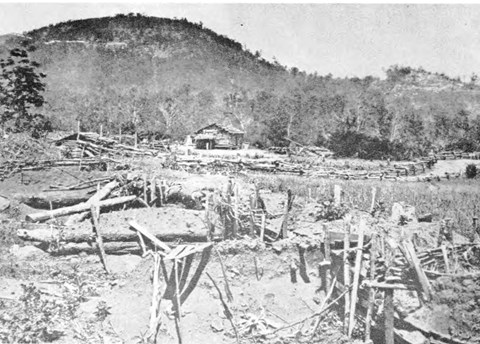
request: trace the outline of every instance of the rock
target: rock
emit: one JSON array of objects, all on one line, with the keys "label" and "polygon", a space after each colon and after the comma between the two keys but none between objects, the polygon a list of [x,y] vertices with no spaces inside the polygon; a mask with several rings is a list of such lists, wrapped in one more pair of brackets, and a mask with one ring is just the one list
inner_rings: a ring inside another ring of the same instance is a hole
[{"label": "rock", "polygon": [[415,207],[408,205],[407,205],[403,202],[397,202],[393,204],[392,209],[391,221],[395,223],[396,224],[400,224],[402,225],[411,222],[415,223],[418,222],[417,220]]},{"label": "rock", "polygon": [[426,214],[425,214],[418,217],[418,222],[427,222],[431,223],[433,219],[433,215],[430,213]]},{"label": "rock", "polygon": [[10,253],[16,257],[17,258],[22,260],[31,259],[40,259],[45,257],[49,254],[34,246],[29,246],[19,247],[21,246],[14,244],[10,249]]},{"label": "rock", "polygon": [[0,212],[2,212],[9,208],[10,206],[10,202],[7,198],[0,196]]},{"label": "rock", "polygon": [[397,329],[399,330],[396,330],[402,338],[406,339],[407,342],[413,344],[424,344],[429,343],[429,340],[419,331],[409,331],[401,329]]},{"label": "rock", "polygon": [[224,330],[223,321],[219,319],[216,319],[212,321],[210,325],[211,327],[214,332],[220,332]]}]

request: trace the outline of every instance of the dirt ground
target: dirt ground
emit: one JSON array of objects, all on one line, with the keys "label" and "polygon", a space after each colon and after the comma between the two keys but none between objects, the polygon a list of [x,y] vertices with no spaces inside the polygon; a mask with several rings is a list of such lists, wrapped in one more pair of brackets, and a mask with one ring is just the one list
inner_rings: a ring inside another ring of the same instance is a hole
[{"label": "dirt ground", "polygon": [[[57,169],[19,174],[0,183],[0,194],[11,200],[11,206],[0,215],[1,238],[0,251],[0,323],[17,336],[17,342],[30,342],[23,334],[32,333],[41,325],[48,329],[46,338],[55,339],[54,343],[141,343],[148,328],[152,290],[152,258],[135,255],[107,255],[107,262],[112,273],[105,274],[98,256],[82,254],[55,257],[18,239],[15,234],[24,218],[32,209],[15,201],[15,194],[35,193],[46,189],[51,185],[65,185],[105,176],[108,172]],[[303,242],[314,242],[321,239],[322,223],[332,230],[343,230],[345,224],[342,219],[319,223],[315,217],[317,209],[298,198],[291,215],[291,238],[271,245],[249,238],[217,243],[206,270],[217,283],[226,300],[226,286],[220,263],[221,256],[233,299],[228,302],[241,343],[308,343],[313,322],[307,321],[303,327],[293,327],[274,333],[274,330],[310,316],[318,310],[325,295],[321,292],[318,265],[320,261],[320,250],[313,245],[306,252],[308,283],[299,278],[295,284],[291,282],[290,268],[292,261],[299,259],[296,244]],[[475,319],[480,313],[480,281],[474,278],[458,280],[440,277],[433,283],[438,295],[433,302],[421,308],[413,294],[397,297],[397,304],[408,310],[406,316],[422,321],[425,326],[440,332],[462,338],[469,343],[478,342],[480,331]],[[198,285],[182,307],[181,329],[184,343],[236,343],[235,334],[226,316],[217,291],[204,272]],[[160,224],[167,228],[172,226],[197,228],[204,225],[201,212],[179,206],[154,209],[134,209],[101,215],[101,222],[104,226],[119,227],[132,217],[148,227]],[[392,238],[414,237],[416,244],[423,248],[434,247],[440,223],[396,225],[389,222],[388,213],[380,221],[361,211],[355,211],[351,213],[355,224],[363,217],[372,228],[390,230]],[[323,343],[351,343],[341,332],[342,322],[337,311],[333,310],[322,320],[319,333],[314,342]],[[162,322],[158,339],[158,343],[178,343],[170,301],[162,302]],[[218,188],[229,180],[224,176],[185,176],[176,179],[180,182],[188,180],[189,191],[204,187]],[[267,208],[273,214],[282,213],[286,195],[260,191]],[[250,184],[243,180],[242,195],[246,198]],[[33,321],[29,309],[44,316]],[[454,165],[445,167],[439,162],[438,168],[458,168],[458,161]],[[90,226],[89,222],[83,222],[80,226]],[[362,329],[355,333],[361,337]]]}]

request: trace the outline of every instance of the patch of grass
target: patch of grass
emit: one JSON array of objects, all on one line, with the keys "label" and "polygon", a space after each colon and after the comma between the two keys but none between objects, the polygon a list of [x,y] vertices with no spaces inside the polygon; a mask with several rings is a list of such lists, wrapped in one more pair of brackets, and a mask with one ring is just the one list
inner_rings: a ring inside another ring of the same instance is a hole
[{"label": "patch of grass", "polygon": [[480,182],[473,180],[461,180],[443,181],[439,183],[403,182],[368,180],[357,181],[351,180],[309,179],[304,177],[272,175],[258,175],[254,177],[261,188],[268,189],[274,192],[286,192],[289,188],[296,195],[300,197],[311,197],[318,200],[331,199],[333,194],[334,185],[340,185],[342,189],[342,200],[348,207],[369,210],[372,198],[372,187],[377,189],[376,200],[382,202],[389,212],[394,202],[404,202],[415,207],[417,214],[433,213],[435,221],[446,218],[452,218],[456,232],[467,237],[472,236],[472,217],[478,216],[476,205],[480,203]]}]

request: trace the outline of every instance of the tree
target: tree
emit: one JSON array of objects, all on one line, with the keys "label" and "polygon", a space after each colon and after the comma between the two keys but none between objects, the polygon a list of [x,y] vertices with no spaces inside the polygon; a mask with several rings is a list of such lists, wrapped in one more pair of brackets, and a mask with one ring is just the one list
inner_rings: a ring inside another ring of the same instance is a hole
[{"label": "tree", "polygon": [[29,59],[28,52],[35,51],[34,47],[26,47],[11,49],[10,56],[6,59],[0,59],[0,66],[1,70],[0,79],[0,122],[3,132],[8,131],[16,132],[27,131],[31,132],[33,136],[39,136],[41,132],[51,130],[49,123],[43,115],[34,111],[44,105],[44,100],[43,93],[45,89],[45,84],[41,80],[47,76],[37,70],[41,66],[35,61]]}]

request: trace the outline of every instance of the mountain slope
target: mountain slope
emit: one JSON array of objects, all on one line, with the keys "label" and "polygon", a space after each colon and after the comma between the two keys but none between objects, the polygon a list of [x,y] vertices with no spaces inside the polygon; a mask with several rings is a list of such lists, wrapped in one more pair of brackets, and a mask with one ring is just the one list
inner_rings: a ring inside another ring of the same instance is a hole
[{"label": "mountain slope", "polygon": [[425,153],[432,148],[480,149],[480,90],[474,77],[468,84],[447,76],[409,67],[393,66],[386,71],[386,79],[370,77],[360,78],[335,78],[302,72],[295,68],[288,70],[277,62],[271,63],[245,49],[241,44],[185,19],[177,20],[130,14],[64,22],[28,32],[22,37],[15,35],[0,38],[0,56],[5,56],[9,49],[26,39],[37,48],[32,55],[47,76],[46,105],[42,111],[52,119],[57,128],[74,130],[79,119],[83,130],[97,130],[102,124],[105,132],[133,132],[135,127],[146,133],[181,138],[199,127],[216,121],[233,123],[246,131],[247,140],[260,145],[284,145],[289,143],[285,136],[302,143],[328,145],[340,155],[355,155],[366,157],[391,156],[396,158]]}]

